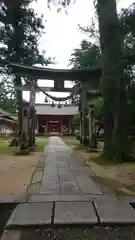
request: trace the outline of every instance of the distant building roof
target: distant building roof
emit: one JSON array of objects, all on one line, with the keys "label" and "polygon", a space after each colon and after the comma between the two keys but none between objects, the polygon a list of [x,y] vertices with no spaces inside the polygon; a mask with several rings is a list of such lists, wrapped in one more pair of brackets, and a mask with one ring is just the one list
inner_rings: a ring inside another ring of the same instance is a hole
[{"label": "distant building roof", "polygon": [[78,113],[78,109],[77,107],[73,105],[69,105],[63,106],[60,108],[56,107],[58,106],[52,107],[50,105],[46,104],[35,104],[35,108],[37,116],[38,115],[64,115],[69,116],[67,115],[72,115],[72,116],[77,114]]}]

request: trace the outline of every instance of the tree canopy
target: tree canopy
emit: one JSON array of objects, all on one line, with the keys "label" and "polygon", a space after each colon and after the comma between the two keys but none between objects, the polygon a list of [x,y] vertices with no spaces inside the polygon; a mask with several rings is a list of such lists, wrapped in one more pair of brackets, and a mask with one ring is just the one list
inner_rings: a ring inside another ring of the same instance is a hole
[{"label": "tree canopy", "polygon": [[[45,51],[41,52],[38,46],[39,40],[45,29],[45,25],[43,22],[43,16],[38,16],[30,6],[31,0],[17,0],[19,1],[10,0],[12,1],[2,0],[0,4],[0,23],[2,26],[0,30],[0,57],[3,59],[21,63],[31,66],[31,65],[38,64],[46,65],[53,62],[50,58],[45,58]],[[10,90],[10,85],[22,85],[22,78],[18,76],[12,76],[6,69],[6,73],[11,77],[7,78],[8,81],[7,84]],[[21,92],[16,91],[18,92],[14,94],[17,99],[17,102],[21,101],[22,97]],[[23,81],[27,81],[26,77]],[[0,78],[3,78],[2,74]]]}]

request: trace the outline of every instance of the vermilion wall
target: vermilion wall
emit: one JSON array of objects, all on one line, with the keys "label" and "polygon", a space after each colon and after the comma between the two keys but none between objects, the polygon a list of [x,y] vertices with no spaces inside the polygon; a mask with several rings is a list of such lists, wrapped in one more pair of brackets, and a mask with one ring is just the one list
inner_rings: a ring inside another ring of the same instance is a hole
[{"label": "vermilion wall", "polygon": [[47,122],[50,121],[58,121],[56,120],[60,121],[60,133],[62,133],[63,120],[65,120],[71,122],[71,119],[74,117],[70,115],[67,116],[63,115],[38,115],[36,116],[37,120],[37,130],[39,133],[39,125],[41,120],[46,120],[46,130],[47,132],[44,133],[47,134],[48,131],[48,126]]}]

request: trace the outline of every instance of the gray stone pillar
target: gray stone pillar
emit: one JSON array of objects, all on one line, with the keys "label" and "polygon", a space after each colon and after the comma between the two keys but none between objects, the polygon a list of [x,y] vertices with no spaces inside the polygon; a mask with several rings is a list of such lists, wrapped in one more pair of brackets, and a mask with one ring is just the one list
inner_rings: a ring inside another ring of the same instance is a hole
[{"label": "gray stone pillar", "polygon": [[86,127],[85,128],[86,121],[86,117],[87,107],[86,94],[86,90],[84,86],[82,89],[82,130],[83,140],[85,140],[87,136]]},{"label": "gray stone pillar", "polygon": [[90,105],[88,109],[89,109],[88,117],[89,121],[89,146],[91,146],[92,134],[92,127],[91,114],[91,108]]}]

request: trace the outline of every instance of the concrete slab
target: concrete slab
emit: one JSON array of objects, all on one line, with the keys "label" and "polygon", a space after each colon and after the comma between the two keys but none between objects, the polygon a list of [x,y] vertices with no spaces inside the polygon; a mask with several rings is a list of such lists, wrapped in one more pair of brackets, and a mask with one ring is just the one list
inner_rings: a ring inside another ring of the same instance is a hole
[{"label": "concrete slab", "polygon": [[116,196],[114,195],[98,194],[100,195],[92,194],[88,194],[80,195],[82,194],[72,195],[50,195],[42,194],[39,194],[35,195],[29,196],[29,200],[27,201],[32,202],[62,202],[60,201],[65,202],[75,202],[73,201],[81,202],[97,200],[102,200],[106,201],[113,200],[117,200]]},{"label": "concrete slab", "polygon": [[39,162],[36,168],[38,170],[42,170],[40,171],[44,170],[45,162],[45,160],[43,161],[44,160],[40,161]]},{"label": "concrete slab", "polygon": [[111,200],[100,199],[96,199],[94,202],[101,223],[114,224],[131,224],[135,223],[135,211],[130,205],[127,201],[115,199]]},{"label": "concrete slab", "polygon": [[39,194],[40,190],[40,184],[41,184],[39,181],[38,183],[34,183],[30,184],[30,186],[28,188],[27,193],[28,195],[32,195]]},{"label": "concrete slab", "polygon": [[61,194],[62,195],[75,195],[80,194],[80,190],[76,183],[74,182],[65,182],[67,183],[60,184]]},{"label": "concrete slab", "polygon": [[60,194],[60,190],[59,181],[57,176],[53,177],[46,177],[46,175],[45,175],[42,180],[42,181],[40,189],[40,194],[52,194],[57,195],[55,194]]},{"label": "concrete slab", "polygon": [[95,224],[97,223],[97,219],[93,206],[91,202],[57,202],[55,207],[54,224]]},{"label": "concrete slab", "polygon": [[71,170],[72,174],[75,176],[89,176],[90,174],[90,169],[86,167],[79,167],[81,168],[77,167],[72,169]]},{"label": "concrete slab", "polygon": [[36,170],[38,171],[35,171],[35,173],[32,179],[32,183],[36,183],[41,181],[43,173],[44,172],[40,170]]},{"label": "concrete slab", "polygon": [[65,172],[65,175],[62,171],[62,174],[59,175],[59,179],[60,185],[61,195],[73,195],[80,194],[80,190],[75,179],[71,173],[67,174]]},{"label": "concrete slab", "polygon": [[60,195],[60,189],[59,188],[55,189],[48,189],[44,188],[44,190],[42,185],[42,188],[40,192],[41,196],[42,194],[47,195]]},{"label": "concrete slab", "polygon": [[11,227],[20,226],[37,225],[42,225],[51,224],[52,211],[53,205],[52,203],[22,203],[18,205],[12,214],[7,224],[7,228]]},{"label": "concrete slab", "polygon": [[80,189],[81,189],[83,195],[84,194],[102,194],[101,190],[100,192],[100,187],[89,177],[86,175],[84,176],[76,176],[76,180]]},{"label": "concrete slab", "polygon": [[110,197],[112,200],[112,198],[115,199],[115,197],[113,197],[111,198],[110,196],[102,195],[32,195],[31,197],[30,195],[28,202],[75,202],[73,201],[77,202],[92,201],[96,199],[104,199],[106,200],[107,198],[109,202]]}]

